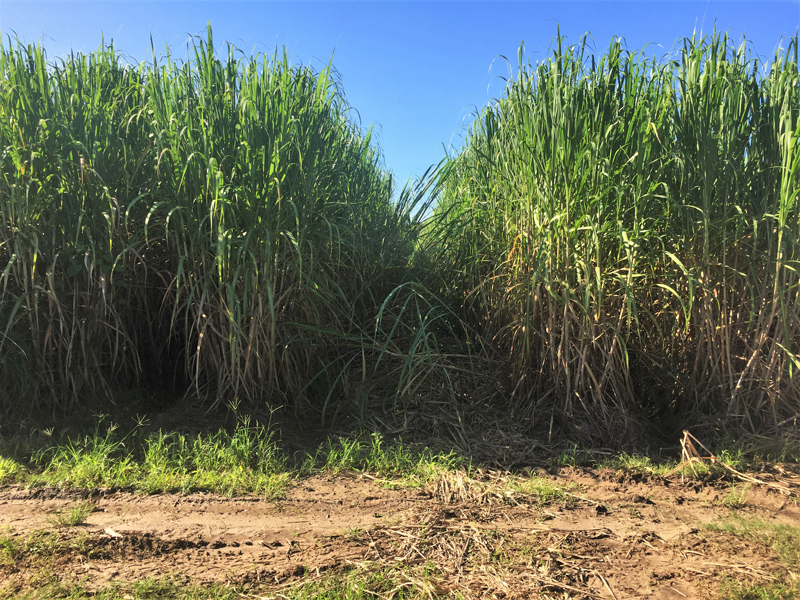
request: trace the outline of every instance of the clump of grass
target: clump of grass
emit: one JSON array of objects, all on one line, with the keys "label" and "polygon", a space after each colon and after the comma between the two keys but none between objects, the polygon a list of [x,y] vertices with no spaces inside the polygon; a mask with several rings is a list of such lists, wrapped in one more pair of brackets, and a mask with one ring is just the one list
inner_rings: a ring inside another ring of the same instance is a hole
[{"label": "clump of grass", "polygon": [[757,518],[747,518],[735,516],[720,524],[714,523],[706,525],[709,530],[722,532],[742,537],[749,540],[766,545],[774,551],[783,565],[790,571],[795,572],[800,568],[800,528],[793,525],[769,523]]},{"label": "clump of grass", "polygon": [[13,459],[1,456],[0,457],[0,484],[14,483],[16,481],[23,475],[23,469],[21,465]]},{"label": "clump of grass", "polygon": [[749,484],[742,485],[738,489],[734,483],[726,496],[721,500],[721,504],[727,508],[734,510],[744,507],[746,504],[745,497],[750,488]]},{"label": "clump of grass", "polygon": [[386,485],[408,487],[417,487],[433,481],[444,472],[456,469],[463,465],[463,461],[452,452],[444,453],[434,451],[429,448],[413,449],[403,444],[401,439],[388,445],[381,434],[373,433],[367,438],[360,437],[352,438],[340,437],[334,441],[330,441],[313,455],[309,455],[307,459],[300,469],[301,473],[310,473],[320,471],[336,474],[345,471],[361,471],[382,479]]},{"label": "clump of grass", "polygon": [[0,532],[0,558],[2,558],[2,563],[14,563],[21,556],[22,552],[19,541],[16,537],[12,535],[12,531],[10,527],[3,532]]},{"label": "clump of grass", "polygon": [[556,463],[558,467],[576,467],[590,464],[592,461],[592,457],[586,452],[578,449],[577,445],[573,444],[571,447],[563,449],[556,458]]},{"label": "clump of grass", "polygon": [[637,474],[647,474],[663,476],[676,466],[674,461],[655,461],[650,457],[645,455],[625,453],[620,453],[619,455],[602,459],[598,463],[598,467],[624,471]]},{"label": "clump of grass", "polygon": [[209,490],[229,495],[244,491],[260,494],[270,499],[280,496],[290,477],[285,457],[277,445],[272,429],[259,425],[251,425],[248,418],[241,421],[232,434],[223,430],[213,434],[199,434],[190,437],[176,433],[157,433],[146,438],[144,456],[140,465],[141,481],[136,488],[148,493],[170,491]]},{"label": "clump of grass", "polygon": [[34,531],[26,536],[15,536],[9,529],[8,533],[0,535],[0,555],[7,564],[13,564],[26,557],[37,559],[46,559],[55,555],[74,553],[83,556],[89,556],[92,552],[87,542],[90,538],[85,533],[76,536],[72,535],[66,535],[61,531],[50,531],[40,530]]},{"label": "clump of grass", "polygon": [[247,492],[274,498],[281,494],[291,476],[285,457],[277,444],[274,431],[270,427],[252,424],[244,417],[231,432],[220,430],[215,433],[186,435],[175,432],[158,431],[146,436],[138,436],[135,431],[121,436],[116,427],[109,427],[103,432],[98,425],[93,433],[52,447],[35,455],[32,462],[42,470],[26,476],[27,481],[33,485],[53,485],[84,488],[113,487],[127,487],[143,493],[209,491],[230,495]]},{"label": "clump of grass", "polygon": [[729,479],[735,487],[735,475],[728,469],[732,469],[737,471],[746,470],[747,464],[744,453],[741,448],[735,451],[725,450],[720,451],[718,455],[714,455],[710,460],[688,461],[685,464],[681,463],[675,468],[668,470],[672,474],[678,473],[683,477],[688,477],[691,479],[708,480],[715,479]]},{"label": "clump of grass", "polygon": [[65,444],[57,444],[36,453],[32,458],[32,462],[43,467],[43,472],[32,476],[32,483],[86,488],[126,486],[136,479],[135,468],[131,451],[126,445],[126,438],[118,436],[118,427],[112,423],[102,432],[103,418],[99,418],[94,431],[76,439],[68,439]]},{"label": "clump of grass", "polygon": [[[243,590],[234,586],[224,585],[199,586],[192,584],[184,584],[168,578],[150,579],[132,583],[116,582],[110,583],[105,589],[93,590],[76,583],[60,581],[54,576],[51,581],[46,581],[41,585],[32,585],[28,590],[13,590],[13,597],[23,600],[53,600],[57,599],[78,600],[91,599],[106,600],[123,600],[133,598],[140,600],[161,600],[169,598],[180,598],[186,600],[230,600],[243,597]],[[5,591],[0,586],[0,592]]]},{"label": "clump of grass", "polygon": [[720,593],[721,597],[727,600],[794,600],[800,597],[800,582],[788,583],[776,583],[764,585],[747,584],[731,579],[727,579],[721,584]]},{"label": "clump of grass", "polygon": [[67,528],[71,528],[84,523],[86,519],[96,508],[95,504],[85,501],[76,504],[68,508],[59,508],[48,516],[47,521],[52,525],[60,529]]},{"label": "clump of grass", "polygon": [[[513,489],[517,492],[535,499],[537,504],[544,505],[555,501],[562,502],[569,502],[570,498],[565,492],[565,488],[544,477],[534,476],[527,478],[518,478],[513,480]],[[575,484],[570,483],[566,489],[571,489]]]},{"label": "clump of grass", "polygon": [[188,600],[231,600],[238,598],[247,597],[236,586],[222,585],[200,586],[192,584],[187,585],[168,578],[155,578],[129,584],[117,585],[106,591],[102,592],[99,597],[105,600],[113,600],[131,597],[144,600],[159,600],[163,598],[173,598],[178,597]]},{"label": "clump of grass", "polygon": [[[253,589],[227,585],[214,584],[207,586],[187,584],[166,577],[127,583],[112,583],[106,589],[89,590],[78,584],[69,584],[58,582],[48,583],[34,590],[18,593],[13,596],[22,600],[65,598],[75,600],[91,599],[104,600],[120,600],[133,597],[139,600],[161,600],[167,598],[181,598],[185,600],[232,600],[253,595]],[[415,577],[413,581],[404,578],[400,572],[389,570],[376,570],[368,572],[357,570],[348,570],[330,574],[318,580],[280,590],[278,597],[294,600],[328,599],[333,600],[364,600],[387,594],[394,598],[409,600],[429,598],[435,587],[423,577]],[[258,597],[271,597],[269,590],[258,591]]]},{"label": "clump of grass", "polygon": [[292,467],[279,445],[273,426],[254,423],[245,415],[232,430],[190,434],[156,431],[146,435],[137,429],[124,434],[114,425],[104,427],[101,419],[91,433],[73,438],[53,440],[55,444],[31,453],[30,468],[16,470],[18,480],[33,486],[53,486],[90,489],[103,488],[125,488],[144,493],[210,491],[231,496],[242,493],[256,493],[268,499],[280,498],[291,478],[324,472],[334,474],[350,471],[366,473],[388,486],[418,487],[433,481],[443,473],[464,467],[464,461],[452,452],[438,452],[426,447],[414,448],[397,441],[388,444],[378,432],[368,436],[340,437],[321,447],[296,467]]},{"label": "clump of grass", "polygon": [[333,600],[337,599],[350,600],[363,600],[376,597],[390,597],[409,600],[438,597],[439,593],[432,576],[426,572],[410,574],[398,569],[384,568],[367,570],[357,569],[331,574],[319,581],[310,582],[289,591],[287,597],[293,600]]}]

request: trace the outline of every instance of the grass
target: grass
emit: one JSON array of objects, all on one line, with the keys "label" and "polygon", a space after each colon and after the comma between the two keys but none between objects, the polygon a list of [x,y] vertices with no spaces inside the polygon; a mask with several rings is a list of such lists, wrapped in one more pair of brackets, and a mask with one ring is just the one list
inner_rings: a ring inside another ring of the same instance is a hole
[{"label": "grass", "polygon": [[126,64],[112,44],[49,62],[44,48],[10,39],[0,42],[0,140],[4,158],[0,170],[0,367],[2,412],[25,416],[42,410],[69,412],[85,405],[88,399],[131,388],[190,395],[211,409],[231,402],[261,408],[265,402],[328,419],[342,411],[363,414],[378,388],[394,389],[393,403],[405,401],[438,365],[428,360],[437,343],[429,324],[438,320],[429,294],[407,276],[431,178],[398,191],[370,132],[355,121],[331,65],[319,70],[290,63],[285,53],[241,57],[233,46],[217,49],[210,26],[203,37],[193,38],[182,61],[169,51],[137,65]]},{"label": "grass", "polygon": [[382,480],[387,486],[418,487],[434,480],[443,473],[457,469],[464,466],[464,460],[458,457],[452,452],[436,452],[427,447],[415,450],[403,445],[402,439],[387,445],[380,433],[371,433],[368,438],[352,438],[340,437],[334,441],[329,441],[313,455],[309,455],[300,468],[301,473],[325,472],[335,474],[345,471],[356,471],[368,473]]},{"label": "grass", "polygon": [[794,583],[763,585],[750,585],[741,583],[734,580],[728,580],[721,586],[720,595],[727,600],[794,600],[800,597],[800,583]]},{"label": "grass", "polygon": [[737,489],[735,482],[726,496],[721,501],[722,505],[733,510],[741,508],[746,505],[745,499],[746,495],[750,488],[749,484],[742,485]]},{"label": "grass", "polygon": [[543,477],[531,476],[532,477],[514,479],[511,488],[514,491],[530,498],[534,500],[534,504],[541,506],[556,501],[566,504],[573,502],[573,498],[565,493],[576,487],[574,483],[566,486],[555,484],[553,481]]},{"label": "grass", "polygon": [[0,555],[2,558],[3,563],[14,563],[22,554],[22,550],[19,543],[11,534],[11,530],[9,527],[6,532],[0,534]]},{"label": "grass", "polygon": [[[631,475],[644,475],[661,477],[678,475],[698,480],[730,479],[731,474],[720,465],[726,465],[740,471],[746,470],[749,463],[761,461],[763,456],[755,448],[749,447],[745,448],[740,444],[733,444],[731,449],[721,449],[716,456],[716,462],[704,461],[685,466],[679,469],[680,463],[673,458],[661,458],[661,451],[655,457],[644,454],[622,452],[615,454],[604,451],[599,453],[588,450],[580,450],[575,445],[560,452],[552,462],[560,468],[584,466],[601,470],[608,469]],[[782,451],[781,456],[786,458],[791,448],[790,444]]]},{"label": "grass", "polygon": [[47,600],[54,599],[79,600],[91,598],[99,600],[119,600],[133,598],[140,600],[157,600],[177,598],[185,600],[234,600],[244,598],[284,599],[295,600],[327,599],[360,600],[385,594],[398,600],[430,598],[430,584],[423,580],[411,581],[405,580],[395,572],[380,571],[369,573],[354,571],[325,576],[316,581],[299,586],[293,586],[271,594],[235,586],[214,584],[209,586],[186,585],[168,577],[150,579],[133,583],[118,583],[98,591],[91,591],[80,586],[57,583],[46,585],[33,592],[14,596],[21,600]]},{"label": "grass", "polygon": [[58,509],[49,515],[47,521],[52,525],[58,528],[70,528],[84,523],[86,518],[96,509],[95,505],[89,502],[84,501],[76,504],[68,509],[63,508]]},{"label": "grass", "polygon": [[207,491],[231,495],[246,492],[260,494],[267,498],[279,497],[289,480],[285,458],[278,448],[272,431],[263,426],[253,426],[245,419],[231,433],[221,430],[213,434],[184,435],[174,432],[165,433],[161,430],[138,439],[134,432],[126,436],[117,435],[114,427],[108,427],[105,434],[97,429],[94,434],[40,451],[32,457],[32,465],[38,468],[27,477],[27,483],[34,486],[51,485],[82,488],[115,487],[129,488],[142,493]]},{"label": "grass", "polygon": [[[112,582],[104,589],[86,589],[79,583],[63,579],[52,573],[52,559],[59,556],[76,555],[90,559],[100,557],[99,553],[88,545],[86,536],[63,536],[60,532],[36,531],[23,538],[7,534],[0,535],[0,567],[12,567],[22,561],[27,561],[28,570],[35,570],[36,574],[28,592],[23,592],[10,581],[5,584],[0,583],[0,598],[8,597],[36,599],[63,598],[128,598],[147,599],[168,598],[207,599],[280,597],[301,600],[315,598],[341,598],[354,600],[373,597],[377,594],[387,593],[396,598],[426,598],[435,587],[421,574],[407,577],[400,568],[351,568],[321,576],[310,574],[302,585],[293,585],[265,595],[258,587],[214,584],[202,586],[167,576],[136,582]],[[360,537],[361,531],[355,528],[346,535],[355,541]]]},{"label": "grass", "polygon": [[0,456],[0,484],[13,483],[16,479],[22,475],[23,470],[20,464],[12,459]]},{"label": "grass", "polygon": [[500,357],[511,374],[507,389],[516,410],[591,447],[641,435],[642,421],[657,420],[658,427],[684,427],[691,422],[714,422],[731,432],[776,433],[800,411],[800,389],[796,375],[800,342],[797,253],[800,178],[798,38],[791,38],[768,62],[720,32],[680,40],[671,56],[660,59],[624,49],[624,41],[615,37],[604,53],[595,55],[589,35],[573,46],[557,36],[547,56],[533,65],[520,47],[519,65],[501,97],[476,114],[459,152],[449,158],[442,195],[431,220],[425,247],[436,256],[428,262],[446,267],[431,273],[460,315]]},{"label": "grass", "polygon": [[[53,582],[44,585],[33,591],[16,594],[12,597],[22,600],[47,600],[56,599],[79,600],[91,598],[96,598],[102,600],[120,600],[134,598],[138,600],[162,600],[176,598],[187,600],[232,600],[243,597],[240,590],[232,587],[215,585],[208,587],[183,585],[168,579],[151,579],[129,584],[114,584],[103,590],[93,591],[79,585]],[[4,589],[0,587],[0,595]]]},{"label": "grass", "polygon": [[[52,431],[32,431],[26,436],[0,437],[0,465],[4,470],[0,485],[19,484],[31,487],[49,486],[85,489],[120,488],[146,494],[205,491],[231,496],[246,493],[258,494],[268,499],[279,499],[293,480],[318,474],[360,473],[389,488],[413,488],[443,484],[448,490],[442,493],[474,497],[484,495],[522,494],[538,504],[554,501],[569,501],[562,488],[545,477],[512,473],[498,479],[488,478],[467,459],[452,451],[433,449],[427,446],[405,444],[402,439],[387,440],[378,432],[331,437],[313,452],[289,458],[282,449],[277,430],[272,425],[253,422],[249,417],[240,417],[233,428],[191,434],[148,428],[142,421],[126,433],[101,415],[92,429],[84,434],[57,434]],[[675,461],[628,453],[599,455],[573,447],[553,457],[552,464],[560,467],[581,465],[617,471],[621,474],[664,476],[678,466]],[[683,470],[683,476],[702,480],[728,479],[731,474],[717,465],[702,463]],[[718,459],[738,469],[746,469],[750,457],[741,449],[719,452]],[[732,506],[742,503],[747,488],[734,486],[722,502]]]},{"label": "grass", "polygon": [[732,516],[721,524],[715,523],[705,525],[707,529],[741,537],[758,544],[763,544],[772,550],[789,573],[785,580],[763,585],[746,584],[732,580],[724,581],[721,590],[723,597],[738,600],[788,600],[800,598],[800,581],[797,576],[800,571],[800,527],[784,524],[768,523],[760,519]]},{"label": "grass", "polygon": [[603,459],[598,462],[598,467],[624,471],[636,474],[647,474],[663,476],[677,465],[674,461],[665,460],[657,461],[647,456],[625,453],[621,453],[617,456]]},{"label": "grass", "polygon": [[[588,36],[570,47],[558,36],[540,63],[525,61],[524,50],[501,98],[476,114],[460,151],[399,191],[370,131],[356,122],[331,64],[319,70],[290,63],[285,54],[240,56],[236,48],[216,46],[210,26],[179,61],[169,50],[137,65],[126,64],[112,44],[50,62],[44,48],[9,39],[0,45],[0,146],[0,352],[0,406],[5,414],[68,413],[124,389],[161,390],[195,399],[208,410],[230,403],[250,407],[277,406],[324,421],[378,410],[400,419],[405,408],[432,400],[452,408],[491,370],[492,390],[473,402],[510,413],[588,446],[610,439],[621,445],[646,432],[648,419],[672,430],[699,423],[733,433],[778,434],[799,414],[800,248],[800,92],[796,35],[766,61],[720,32],[682,39],[671,57],[651,58],[614,40],[603,54],[594,53]],[[169,473],[156,487],[185,485],[186,475]],[[163,441],[182,452],[177,438]]]},{"label": "grass", "polygon": [[709,530],[727,533],[766,545],[774,551],[782,563],[788,570],[797,573],[800,568],[800,527],[783,524],[768,523],[760,519],[733,516],[721,524],[710,524],[706,526]]},{"label": "grass", "polygon": [[[12,450],[25,466],[15,459],[0,457],[0,464],[13,465],[13,474],[0,483],[17,483],[32,487],[51,486],[86,489],[123,488],[144,494],[207,491],[231,496],[244,493],[258,494],[268,499],[278,499],[293,479],[323,473],[361,472],[390,487],[419,487],[434,481],[444,473],[465,467],[465,462],[453,453],[405,445],[400,439],[388,444],[378,432],[367,436],[340,437],[331,440],[293,465],[280,447],[275,431],[271,426],[252,423],[248,417],[242,417],[232,430],[221,429],[213,433],[185,434],[158,430],[147,434],[139,427],[123,434],[116,425],[103,426],[105,419],[101,417],[92,431],[84,435],[57,438],[49,431],[13,444],[0,438],[0,446]],[[64,514],[56,518],[67,520],[72,517]]]},{"label": "grass", "polygon": [[86,558],[98,556],[98,552],[90,548],[88,535],[84,533],[76,535],[67,535],[60,530],[62,525],[58,524],[59,530],[55,531],[41,530],[34,531],[24,537],[15,536],[11,530],[0,534],[0,565],[13,565],[22,560],[31,560],[43,567],[47,566],[47,561],[55,556],[75,554]]},{"label": "grass", "polygon": [[[231,459],[238,447],[272,449],[274,466],[289,479],[319,473],[340,474],[354,471],[370,475],[385,485],[413,487],[427,483],[436,500],[450,504],[501,505],[519,503],[540,508],[557,503],[573,506],[581,494],[577,486],[563,486],[546,477],[492,474],[461,464],[450,454],[437,454],[428,450],[415,452],[399,444],[390,444],[376,434],[352,439],[338,437],[293,467],[282,458],[269,431],[243,420],[230,432],[196,438],[186,437],[185,452],[159,450],[164,460],[157,462],[164,472],[183,472],[198,460],[190,449],[205,453],[206,465],[214,465],[223,480],[226,472],[238,483],[226,489],[231,493],[246,492],[250,474],[236,480],[236,473],[244,473],[243,463]],[[278,592],[289,598],[364,598],[380,594],[406,598],[437,597],[436,569],[402,566],[340,572],[320,577],[310,574],[302,585],[282,589]],[[47,579],[47,560],[58,555],[87,556],[93,552],[82,537],[62,530],[83,520],[92,506],[86,502],[61,510],[53,524],[57,531],[37,531],[24,538],[7,533],[0,535],[1,566],[41,564],[38,591],[26,597],[86,597],[90,592],[78,586],[66,585]],[[147,491],[146,474],[153,466],[143,460],[152,447],[170,447],[147,442],[164,438],[163,432],[153,435],[121,434],[117,428],[97,428],[98,438],[71,444],[72,453],[64,453],[62,445],[38,456],[61,460],[63,456],[98,453],[106,460],[113,460],[114,453],[128,452],[126,478],[138,475],[142,478],[141,491]],[[770,546],[790,572],[795,572],[800,564],[800,528],[775,525],[756,520],[733,517],[726,522],[708,527]],[[133,584],[116,584],[97,593],[102,597],[170,597],[205,598],[225,597],[233,588],[201,588],[170,580],[155,580]],[[766,586],[749,586],[731,581],[723,588],[724,597],[778,599],[795,597],[796,585],[788,581]],[[530,558],[530,549],[510,545],[498,538],[489,554],[471,556],[466,564],[485,559],[488,565],[499,568],[518,556]],[[472,530],[431,531],[431,548],[445,548],[456,556],[466,541],[458,537]],[[648,469],[654,464],[625,454],[617,460],[633,469]],[[342,535],[354,542],[366,539],[363,531],[354,527]],[[734,508],[746,489],[733,488],[731,501],[722,502]],[[265,596],[263,591],[235,588],[237,594]],[[49,471],[63,477],[67,469],[63,465]],[[32,466],[30,476],[41,477],[48,468],[45,464],[41,474]],[[641,517],[634,506],[627,507],[631,518]],[[264,468],[253,462],[249,468],[256,470]],[[215,445],[203,440],[216,440]]]}]

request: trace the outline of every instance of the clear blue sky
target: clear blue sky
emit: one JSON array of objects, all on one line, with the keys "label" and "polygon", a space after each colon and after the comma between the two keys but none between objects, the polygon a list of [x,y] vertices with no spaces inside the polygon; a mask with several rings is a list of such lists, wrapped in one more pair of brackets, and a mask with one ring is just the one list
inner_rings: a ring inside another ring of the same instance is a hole
[{"label": "clear blue sky", "polygon": [[88,52],[98,47],[103,33],[107,40],[113,38],[118,49],[138,62],[147,56],[151,34],[158,52],[168,43],[176,56],[185,56],[185,45],[190,35],[203,33],[207,22],[211,21],[216,42],[229,41],[246,52],[272,52],[276,46],[285,46],[294,62],[322,67],[332,58],[351,106],[359,112],[362,126],[375,125],[387,164],[401,183],[444,157],[443,145],[459,145],[463,125],[474,111],[502,93],[502,82],[497,78],[508,73],[502,54],[515,65],[520,42],[524,40],[529,60],[542,58],[559,25],[568,42],[577,42],[582,34],[590,31],[601,52],[615,35],[623,37],[631,50],[654,44],[650,52],[667,53],[679,37],[713,29],[714,22],[738,39],[744,34],[762,56],[771,56],[782,39],[794,35],[800,25],[800,0],[721,1],[717,0],[673,1],[448,2],[315,2],[229,1],[201,2],[157,1],[30,1],[0,0],[0,31],[4,37],[14,33],[26,43],[41,41],[51,58],[72,50]]}]

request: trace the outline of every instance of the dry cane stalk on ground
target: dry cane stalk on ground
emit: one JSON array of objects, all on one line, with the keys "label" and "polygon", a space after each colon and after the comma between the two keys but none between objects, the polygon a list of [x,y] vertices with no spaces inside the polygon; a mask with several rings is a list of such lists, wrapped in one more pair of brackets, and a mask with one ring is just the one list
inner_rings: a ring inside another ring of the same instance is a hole
[{"label": "dry cane stalk on ground", "polygon": [[[765,486],[787,496],[798,496],[798,492],[790,487],[791,482],[787,480],[781,482],[785,484],[764,481],[742,473],[719,459],[711,452],[694,436],[688,431],[684,429],[681,441],[682,453],[682,462],[666,474],[667,478],[681,470],[681,481],[684,482],[684,471],[687,466],[698,476],[693,464],[707,461],[722,468],[739,480]],[[695,447],[693,441],[697,443],[708,455],[702,457]]]}]

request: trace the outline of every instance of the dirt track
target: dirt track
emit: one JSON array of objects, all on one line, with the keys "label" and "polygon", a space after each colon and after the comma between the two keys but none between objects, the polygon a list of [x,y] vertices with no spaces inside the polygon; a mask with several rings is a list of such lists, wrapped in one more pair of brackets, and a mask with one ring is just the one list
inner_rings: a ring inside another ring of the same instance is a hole
[{"label": "dirt track", "polygon": [[[573,484],[568,495],[542,504],[518,495],[509,495],[487,474],[483,485],[472,484],[453,476],[423,490],[389,490],[369,478],[355,475],[319,476],[297,482],[282,501],[272,504],[255,497],[227,498],[204,494],[138,496],[125,492],[103,491],[90,498],[97,508],[82,525],[60,532],[64,548],[49,564],[63,582],[78,582],[90,589],[102,589],[112,580],[133,581],[168,574],[199,584],[227,582],[278,587],[307,578],[325,577],[324,572],[352,567],[413,568],[425,564],[436,564],[435,590],[440,593],[460,591],[467,597],[527,597],[533,592],[561,597],[669,598],[715,598],[724,577],[762,583],[787,573],[769,549],[732,535],[708,530],[703,525],[731,517],[732,510],[723,505],[730,489],[656,478],[570,468],[548,477],[559,485]],[[8,488],[0,492],[0,532],[22,540],[41,530],[53,531],[48,515],[83,498],[79,493]],[[761,488],[750,488],[736,514],[778,523],[800,524],[800,511],[795,501]],[[0,565],[0,590],[28,589],[37,566],[31,557]]]}]

